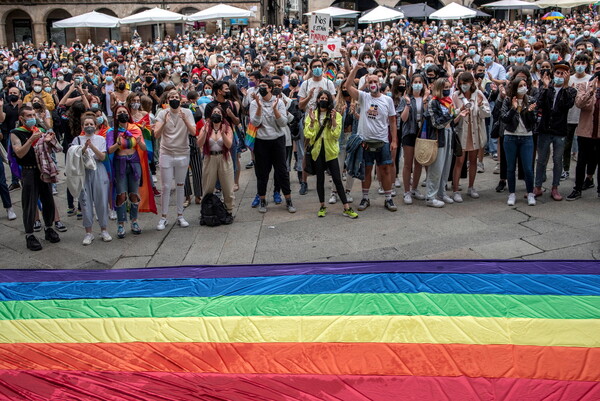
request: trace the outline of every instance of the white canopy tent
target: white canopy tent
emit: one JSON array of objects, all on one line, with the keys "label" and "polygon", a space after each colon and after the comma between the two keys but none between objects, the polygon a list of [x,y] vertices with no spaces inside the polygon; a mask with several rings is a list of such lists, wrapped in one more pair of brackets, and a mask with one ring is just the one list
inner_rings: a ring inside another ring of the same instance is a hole
[{"label": "white canopy tent", "polygon": [[188,21],[197,21],[214,20],[228,18],[244,18],[251,17],[255,16],[254,12],[240,8],[235,7],[224,4],[219,4],[217,5],[188,16]]},{"label": "white canopy tent", "polygon": [[156,7],[155,8],[132,15],[119,20],[120,24],[143,25],[147,25],[163,23],[186,22],[187,17],[183,15]]},{"label": "white canopy tent", "polygon": [[481,5],[484,7],[494,10],[514,10],[535,9],[541,8],[535,3],[519,0],[501,0]]},{"label": "white canopy tent", "polygon": [[358,22],[362,24],[375,23],[395,20],[404,18],[402,11],[384,6],[379,6],[367,12],[361,17],[359,18]]},{"label": "white canopy tent", "polygon": [[532,4],[538,5],[541,8],[553,7],[564,8],[570,8],[585,5],[593,4],[597,2],[597,0],[539,0]]},{"label": "white canopy tent", "polygon": [[303,15],[310,15],[314,13],[319,14],[326,14],[333,18],[353,18],[357,16],[360,12],[358,11],[343,9],[336,7],[329,7],[322,9],[313,11],[313,12],[306,13]]},{"label": "white canopy tent", "polygon": [[460,19],[473,18],[477,15],[476,11],[458,4],[456,3],[451,3],[431,14],[429,17],[430,19],[443,20],[449,20]]},{"label": "white canopy tent", "polygon": [[87,13],[54,22],[52,25],[53,28],[80,28],[84,27],[99,28],[115,28],[119,26],[119,19],[115,17],[94,11]]}]

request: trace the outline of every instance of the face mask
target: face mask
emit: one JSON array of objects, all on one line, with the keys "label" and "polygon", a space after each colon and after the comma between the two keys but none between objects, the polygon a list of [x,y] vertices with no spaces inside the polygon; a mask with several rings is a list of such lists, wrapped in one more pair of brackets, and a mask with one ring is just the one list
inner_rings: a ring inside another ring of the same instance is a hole
[{"label": "face mask", "polygon": [[524,64],[525,62],[525,57],[521,56],[517,56],[519,57],[516,57],[516,62],[520,64]]},{"label": "face mask", "polygon": [[240,76],[245,77],[246,75],[246,71],[240,71],[239,74]]},{"label": "face mask", "polygon": [[104,117],[102,116],[98,116],[100,117],[96,117],[96,120],[97,124],[102,124],[104,121]]},{"label": "face mask", "polygon": [[125,90],[126,85],[123,83],[122,83],[118,85],[118,89],[122,91],[123,90]]},{"label": "face mask", "polygon": [[381,64],[385,64],[386,62],[386,58],[382,58],[379,60]]},{"label": "face mask", "polygon": [[493,57],[488,55],[487,55],[483,57],[483,61],[485,64],[489,64],[493,62]]},{"label": "face mask", "polygon": [[572,41],[573,38],[574,40],[576,36],[574,35],[576,34],[570,34],[569,37]]},{"label": "face mask", "polygon": [[463,84],[459,87],[461,87],[461,91],[464,93],[469,92],[471,88],[471,85],[469,84]]},{"label": "face mask", "polygon": [[403,93],[405,92],[406,88],[406,86],[398,86],[397,88],[398,92]]},{"label": "face mask", "polygon": [[324,70],[320,67],[314,67],[312,71],[314,76],[319,77],[322,75],[323,71]]},{"label": "face mask", "polygon": [[110,83],[111,82],[113,81],[113,77],[111,76],[107,76],[106,78],[106,82]]},{"label": "face mask", "polygon": [[290,86],[295,87],[297,86],[299,82],[298,79],[291,79],[289,80]]},{"label": "face mask", "polygon": [[521,95],[525,95],[528,91],[528,88],[524,86],[523,87],[519,87],[517,90],[517,93]]},{"label": "face mask", "polygon": [[83,131],[88,136],[90,136],[94,134],[96,130],[95,127],[94,127],[89,126],[85,127]]},{"label": "face mask", "polygon": [[375,70],[375,69],[374,67],[370,67],[368,68],[367,69],[369,74],[373,74]]},{"label": "face mask", "polygon": [[587,50],[589,52],[593,52],[594,49],[592,47],[588,47]]},{"label": "face mask", "polygon": [[69,69],[67,67],[63,67],[62,70],[62,71],[64,74],[68,73]]},{"label": "face mask", "polygon": [[29,128],[33,128],[36,124],[36,119],[34,118],[30,119],[25,120],[25,125]]},{"label": "face mask", "polygon": [[210,88],[206,88],[204,91],[205,95],[209,95],[208,96],[212,94],[212,89]]},{"label": "face mask", "polygon": [[182,102],[178,99],[173,99],[169,100],[169,106],[173,109],[178,109],[181,103]]},{"label": "face mask", "polygon": [[582,65],[576,65],[575,67],[575,71],[580,74],[584,73],[586,68],[586,66]]},{"label": "face mask", "polygon": [[118,121],[121,123],[127,123],[129,120],[129,115],[126,113],[119,113],[117,117]]},{"label": "face mask", "polygon": [[456,54],[458,57],[462,57],[464,53],[462,50],[457,50]]},{"label": "face mask", "polygon": [[516,57],[512,56],[509,57],[509,62],[512,63],[514,63],[516,61]]},{"label": "face mask", "polygon": [[423,88],[423,84],[419,83],[415,83],[411,85],[414,93],[415,92],[420,93]]},{"label": "face mask", "polygon": [[377,93],[379,90],[379,85],[375,84],[370,84],[369,86],[369,90],[373,93]]},{"label": "face mask", "polygon": [[153,77],[151,77],[147,76],[146,78],[145,76],[145,81],[148,85],[149,84],[153,82]]},{"label": "face mask", "polygon": [[33,88],[34,92],[38,93],[42,91],[42,87],[40,86],[34,86]]},{"label": "face mask", "polygon": [[131,103],[131,108],[134,110],[139,110],[141,106],[141,103]]},{"label": "face mask", "polygon": [[52,89],[51,87],[45,87],[44,90],[45,92],[50,93],[51,93]]},{"label": "face mask", "polygon": [[259,91],[259,94],[263,97],[267,96],[268,92],[268,89],[264,87],[260,87],[258,93]]},{"label": "face mask", "polygon": [[555,41],[557,38],[557,36],[553,35],[551,35],[548,37],[550,41]]},{"label": "face mask", "polygon": [[189,79],[187,78],[183,78],[182,77],[181,82],[185,84],[189,82]]},{"label": "face mask", "polygon": [[37,110],[41,110],[42,108],[41,104],[38,102],[34,102],[32,105],[33,108]]},{"label": "face mask", "polygon": [[19,97],[18,96],[13,94],[8,96],[8,100],[13,103],[18,101],[19,99]]},{"label": "face mask", "polygon": [[450,90],[448,89],[444,89],[442,93],[443,97],[447,97],[450,96]]},{"label": "face mask", "polygon": [[38,70],[35,68],[33,68],[30,70],[31,74],[37,74]]},{"label": "face mask", "polygon": [[390,67],[390,71],[395,72],[398,70],[398,66],[394,64],[395,65],[391,65]]},{"label": "face mask", "polygon": [[531,50],[531,48],[527,47],[523,49],[526,51],[524,52],[529,53]]},{"label": "face mask", "polygon": [[353,50],[355,49],[351,50],[351,55],[355,56],[357,54],[357,50]]},{"label": "face mask", "polygon": [[216,124],[221,123],[222,119],[222,118],[221,114],[213,114],[212,113],[211,118],[212,123]]},{"label": "face mask", "polygon": [[549,56],[549,60],[553,62],[556,62],[558,59],[558,54],[556,53],[551,53]]},{"label": "face mask", "polygon": [[64,76],[60,75],[62,76],[58,76],[58,81],[60,81],[60,82],[64,81]]},{"label": "face mask", "polygon": [[278,87],[274,87],[276,88],[273,88],[272,93],[274,96],[278,96],[282,93],[282,89]]},{"label": "face mask", "polygon": [[469,54],[470,56],[474,56],[476,54],[476,50],[474,49],[469,49]]},{"label": "face mask", "polygon": [[372,60],[370,58],[366,58],[362,61],[366,64],[367,64]]},{"label": "face mask", "polygon": [[494,32],[490,33],[490,38],[495,38],[496,37],[496,33],[492,33]]},{"label": "face mask", "polygon": [[328,109],[329,103],[327,100],[319,100],[319,108],[324,109]]},{"label": "face mask", "polygon": [[554,77],[554,82],[555,86],[562,86],[564,83],[564,78],[560,77]]},{"label": "face mask", "polygon": [[27,55],[27,59],[32,59],[33,56],[31,55]]},{"label": "face mask", "polygon": [[97,103],[93,103],[89,106],[91,106],[91,108],[99,108],[99,104]]}]

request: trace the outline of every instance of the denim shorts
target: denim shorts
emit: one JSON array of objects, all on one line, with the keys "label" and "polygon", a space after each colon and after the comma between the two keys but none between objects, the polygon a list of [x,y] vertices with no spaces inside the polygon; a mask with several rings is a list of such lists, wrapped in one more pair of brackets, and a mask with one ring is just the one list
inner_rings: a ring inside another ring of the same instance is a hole
[{"label": "denim shorts", "polygon": [[381,149],[377,151],[363,151],[363,159],[366,166],[371,166],[375,165],[375,164],[379,166],[384,165],[391,165],[392,161],[391,152],[389,143],[385,143]]}]

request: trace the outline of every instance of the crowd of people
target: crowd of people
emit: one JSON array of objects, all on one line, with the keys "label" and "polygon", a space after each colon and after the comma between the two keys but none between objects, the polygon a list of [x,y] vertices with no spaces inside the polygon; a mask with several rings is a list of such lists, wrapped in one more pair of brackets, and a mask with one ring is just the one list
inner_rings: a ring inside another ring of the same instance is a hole
[{"label": "crowd of people", "polygon": [[[6,151],[8,169],[0,162],[0,194],[9,219],[16,219],[10,194],[20,189],[26,245],[31,251],[43,248],[34,233],[43,229],[46,241],[60,242],[59,232],[66,230],[54,199],[60,176],[67,175],[67,215],[81,217],[85,229],[84,246],[94,241],[93,222],[98,221],[102,241],[112,241],[108,220],[116,220],[116,236],[123,239],[128,233],[141,234],[137,213],[160,213],[155,229],[163,231],[169,222],[170,193],[175,181],[176,225],[188,227],[183,211],[192,201],[199,205],[210,193],[219,195],[227,212],[222,224],[232,224],[243,151],[253,155],[245,168],[254,169],[257,185],[256,196],[250,206],[266,214],[270,200],[294,213],[292,182],[297,179],[300,196],[308,193],[308,175],[316,175],[317,216],[326,217],[328,204],[341,203],[344,217],[356,218],[369,206],[372,187],[385,198],[383,207],[392,212],[398,209],[396,202],[411,205],[418,199],[435,208],[463,201],[463,195],[478,200],[477,173],[485,171],[484,156],[494,158],[494,173],[500,174],[496,192],[508,191],[507,204],[514,207],[517,201],[517,179],[524,180],[526,203],[532,207],[544,192],[555,201],[580,199],[585,189],[593,188],[600,155],[600,63],[599,18],[586,9],[558,22],[535,19],[431,22],[397,21],[358,29],[332,30],[331,38],[344,42],[340,54],[333,54],[326,46],[311,44],[306,26],[267,27],[244,30],[231,36],[191,32],[146,43],[138,37],[120,42],[25,45],[0,50],[0,115],[2,143]],[[574,188],[561,193],[560,188],[571,172],[571,160],[576,160]],[[353,183],[361,180],[360,196],[353,200]],[[57,167],[59,156],[65,160],[64,172]],[[331,184],[331,195],[326,199],[327,175]],[[273,195],[267,193],[273,169]],[[552,155],[552,177],[545,176]]]}]

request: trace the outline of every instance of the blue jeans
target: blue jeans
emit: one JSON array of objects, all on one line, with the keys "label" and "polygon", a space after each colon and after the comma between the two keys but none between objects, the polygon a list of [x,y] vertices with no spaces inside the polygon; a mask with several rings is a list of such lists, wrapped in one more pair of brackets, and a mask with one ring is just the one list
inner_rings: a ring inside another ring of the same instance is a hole
[{"label": "blue jeans", "polygon": [[11,199],[10,196],[7,184],[6,185],[5,169],[4,164],[1,160],[0,163],[0,197],[2,201],[3,207],[7,209],[11,207],[12,207]]},{"label": "blue jeans", "polygon": [[[138,216],[139,196],[139,189],[140,179],[135,177],[142,177],[142,170],[139,163],[131,163],[127,162],[126,167],[125,174],[121,174],[118,166],[115,170],[116,189],[117,197],[116,208],[118,220],[119,223],[127,221],[126,213],[127,205],[127,198],[125,198],[119,206],[119,196],[125,195],[129,194],[129,198],[134,194],[138,196],[138,202],[133,202],[130,198],[129,207],[130,211],[129,215],[131,220],[136,220]],[[115,167],[119,165],[119,163],[115,163]]]},{"label": "blue jeans", "polygon": [[533,192],[533,170],[532,166],[533,160],[533,138],[531,135],[525,136],[521,136],[505,134],[503,144],[503,148],[505,153],[507,164],[507,179],[508,181],[509,193],[515,193],[516,181],[517,153],[518,154],[522,162],[525,178],[526,188],[528,193]]},{"label": "blue jeans", "polygon": [[552,187],[558,187],[560,183],[560,179],[563,168],[563,157],[566,139],[566,136],[546,135],[543,134],[538,136],[537,147],[537,158],[535,180],[535,186],[541,188],[543,181],[550,154],[550,147],[552,144],[553,152],[553,172]]}]

